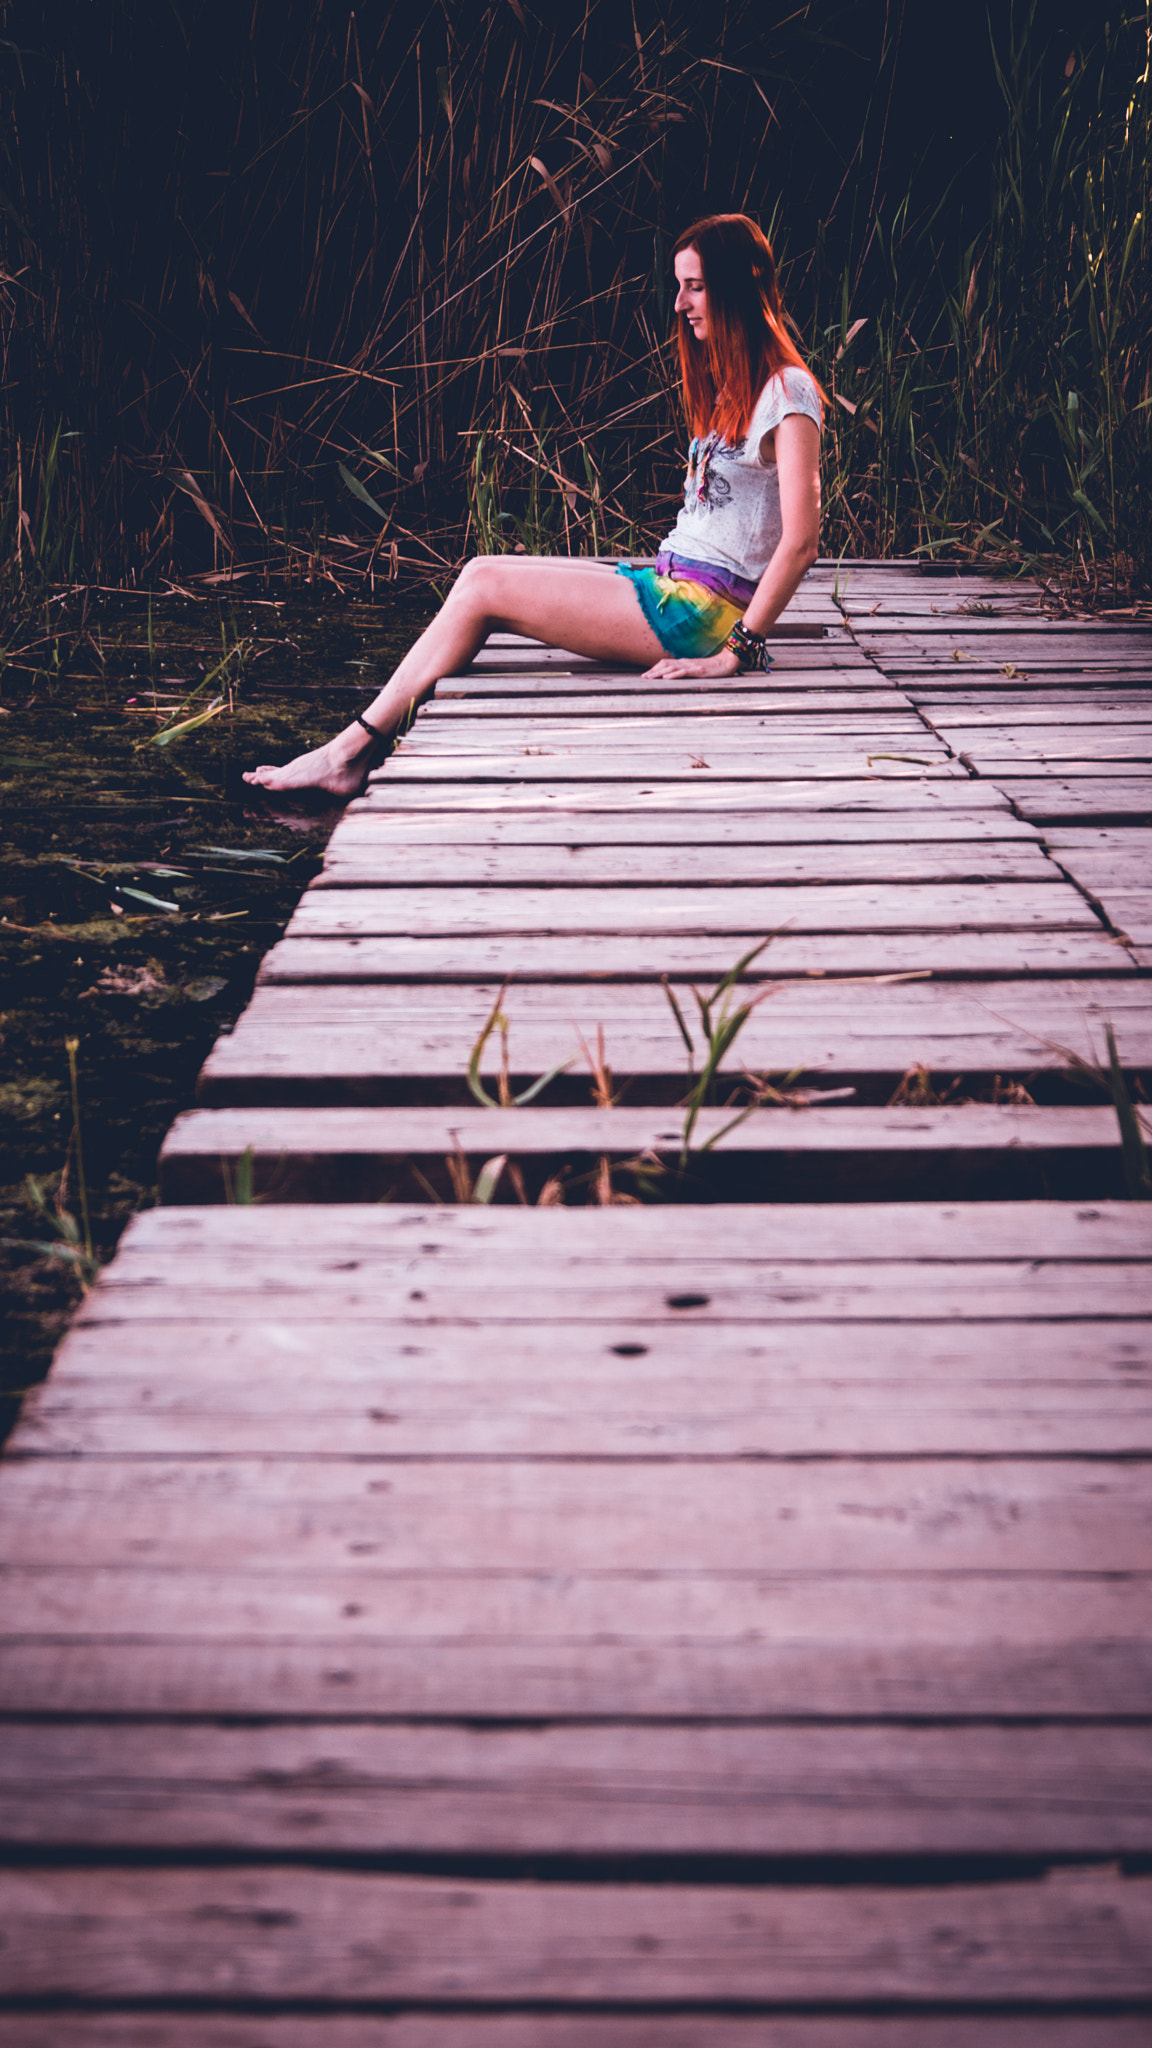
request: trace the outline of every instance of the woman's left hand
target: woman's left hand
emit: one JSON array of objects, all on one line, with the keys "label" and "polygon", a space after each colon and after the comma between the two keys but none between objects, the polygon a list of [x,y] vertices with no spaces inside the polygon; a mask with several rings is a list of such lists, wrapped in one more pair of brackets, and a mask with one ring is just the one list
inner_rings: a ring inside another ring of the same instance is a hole
[{"label": "woman's left hand", "polygon": [[701,677],[721,679],[740,673],[739,659],[732,650],[725,645],[718,653],[710,657],[682,658],[664,657],[642,674],[644,678],[664,680]]}]

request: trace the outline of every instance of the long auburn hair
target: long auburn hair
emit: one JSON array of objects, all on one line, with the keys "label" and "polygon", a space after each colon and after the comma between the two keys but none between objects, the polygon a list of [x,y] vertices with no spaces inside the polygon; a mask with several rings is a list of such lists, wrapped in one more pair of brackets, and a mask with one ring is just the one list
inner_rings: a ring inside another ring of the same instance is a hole
[{"label": "long auburn hair", "polygon": [[757,397],[770,378],[786,366],[808,369],[788,333],[772,247],[758,225],[745,214],[707,216],[684,231],[676,241],[674,254],[692,248],[697,252],[707,298],[708,334],[703,343],[694,337],[685,314],[678,315],[678,344],[686,410],[693,433],[701,437],[714,430],[731,446],[744,440]]}]

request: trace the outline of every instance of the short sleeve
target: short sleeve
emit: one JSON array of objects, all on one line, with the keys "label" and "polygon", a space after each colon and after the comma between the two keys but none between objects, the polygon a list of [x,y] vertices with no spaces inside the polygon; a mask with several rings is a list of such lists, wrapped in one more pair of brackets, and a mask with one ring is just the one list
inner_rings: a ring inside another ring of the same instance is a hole
[{"label": "short sleeve", "polygon": [[750,422],[746,446],[757,462],[760,444],[765,434],[773,432],[783,418],[790,414],[799,414],[809,418],[822,430],[823,410],[818,389],[814,380],[806,370],[788,364],[768,382],[758,400]]}]

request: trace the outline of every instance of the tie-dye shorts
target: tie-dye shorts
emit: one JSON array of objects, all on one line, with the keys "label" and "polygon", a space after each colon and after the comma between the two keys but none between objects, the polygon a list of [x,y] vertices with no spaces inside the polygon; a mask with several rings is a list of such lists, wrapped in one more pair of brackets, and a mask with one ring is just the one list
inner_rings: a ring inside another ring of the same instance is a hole
[{"label": "tie-dye shorts", "polygon": [[655,567],[618,563],[617,572],[630,580],[642,610],[666,655],[678,658],[704,658],[721,649],[736,621],[742,617],[748,599],[738,601],[683,573],[688,564],[676,564],[677,573],[662,573],[663,556]]}]

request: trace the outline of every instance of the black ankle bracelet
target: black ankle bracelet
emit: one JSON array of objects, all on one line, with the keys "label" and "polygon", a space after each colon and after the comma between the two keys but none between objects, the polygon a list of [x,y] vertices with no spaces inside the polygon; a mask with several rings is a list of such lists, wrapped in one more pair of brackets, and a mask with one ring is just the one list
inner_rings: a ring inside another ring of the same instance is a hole
[{"label": "black ankle bracelet", "polygon": [[361,714],[354,714],[354,720],[360,724],[373,738],[378,740],[384,737],[380,730],[372,725]]}]

